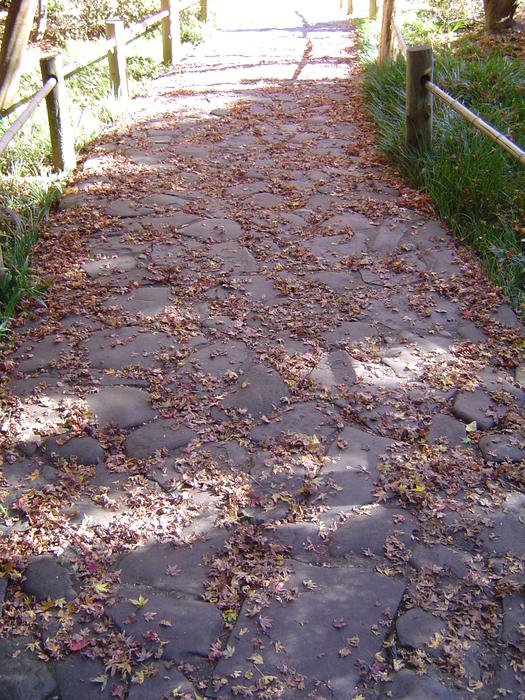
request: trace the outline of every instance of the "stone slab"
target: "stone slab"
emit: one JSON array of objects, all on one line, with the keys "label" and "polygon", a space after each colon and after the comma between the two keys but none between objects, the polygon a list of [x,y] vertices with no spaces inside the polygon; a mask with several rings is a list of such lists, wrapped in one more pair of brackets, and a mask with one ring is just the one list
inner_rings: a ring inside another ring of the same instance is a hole
[{"label": "stone slab", "polygon": [[99,683],[95,682],[91,679],[103,677],[105,673],[104,664],[97,659],[92,661],[79,653],[74,653],[54,665],[54,673],[59,693],[60,700],[92,700],[96,698],[102,700],[111,700],[113,682],[109,678],[105,688]]},{"label": "stone slab", "polygon": [[291,407],[285,411],[281,412],[279,416],[268,423],[263,423],[253,428],[249,433],[249,437],[253,442],[258,443],[273,439],[280,435],[287,434],[297,434],[313,436],[323,439],[328,439],[333,436],[337,429],[337,425],[335,419],[321,412],[314,402],[305,402]]},{"label": "stone slab", "polygon": [[237,222],[227,219],[215,218],[209,219],[202,219],[186,226],[181,230],[184,236],[204,241],[209,240],[217,242],[222,242],[235,240],[239,238],[243,235],[242,227]]},{"label": "stone slab", "polygon": [[[148,648],[157,650],[159,640],[167,643],[163,650],[162,657],[176,661],[189,660],[193,657],[207,657],[211,649],[211,645],[215,642],[222,631],[223,625],[221,614],[214,605],[203,601],[191,600],[150,590],[146,591],[140,586],[123,586],[119,591],[120,601],[106,609],[105,613],[114,620],[120,630],[134,637]],[[148,602],[138,606],[133,601],[139,600],[141,595]]]},{"label": "stone slab", "polygon": [[[182,593],[198,597],[202,595],[209,567],[204,560],[217,553],[223,545],[227,535],[223,530],[215,529],[204,534],[208,539],[200,539],[188,545],[178,547],[170,543],[150,543],[136,548],[124,556],[115,567],[120,570],[120,579],[123,584],[151,587],[161,591]],[[175,574],[171,576],[170,571]]]},{"label": "stone slab", "polygon": [[103,425],[115,424],[122,429],[135,427],[152,420],[156,417],[156,412],[152,409],[147,392],[137,388],[124,386],[112,386],[110,387],[103,387],[95,394],[87,395],[86,402],[89,409],[93,414],[98,424]]},{"label": "stone slab", "polygon": [[323,388],[334,391],[341,385],[347,386],[354,384],[356,380],[356,375],[353,366],[352,359],[348,353],[343,350],[339,350],[324,354],[310,374],[310,378],[314,383]]},{"label": "stone slab", "polygon": [[396,508],[390,508],[377,504],[365,511],[353,514],[329,537],[329,552],[334,557],[344,557],[350,555],[362,554],[366,549],[382,557],[385,553],[385,545],[388,537],[393,537],[405,546],[407,550],[411,549],[413,533],[418,529],[417,521],[409,512]]},{"label": "stone slab", "polygon": [[106,308],[117,307],[128,313],[139,313],[147,317],[152,317],[163,312],[165,308],[171,304],[171,291],[169,287],[157,286],[141,287],[132,292],[121,295],[114,295],[107,299],[102,305]]},{"label": "stone slab", "polygon": [[97,331],[91,335],[86,344],[89,361],[92,367],[104,369],[122,369],[130,365],[136,365],[145,369],[150,368],[155,362],[159,362],[159,354],[168,351],[173,355],[178,348],[173,338],[162,332],[145,332],[135,326],[124,326],[124,327],[108,329]]},{"label": "stone slab", "polygon": [[48,664],[38,659],[35,655],[28,652],[25,647],[34,641],[27,637],[17,637],[13,639],[0,639],[0,700],[49,700],[55,696],[57,691],[56,684]]},{"label": "stone slab", "polygon": [[511,462],[518,462],[525,459],[525,436],[515,433],[491,433],[482,437],[479,442],[479,447],[486,461],[498,463],[507,460]]},{"label": "stone slab", "polygon": [[396,630],[398,639],[401,646],[417,649],[423,647],[429,643],[434,635],[446,628],[446,622],[425,611],[418,607],[411,609],[399,616],[396,622]]},{"label": "stone slab", "polygon": [[281,399],[289,395],[288,387],[276,371],[261,365],[254,365],[242,376],[235,386],[233,392],[219,404],[226,408],[244,409],[254,418],[258,419],[263,415],[268,415],[281,404]]},{"label": "stone slab", "polygon": [[88,466],[98,464],[104,458],[104,450],[98,441],[91,437],[86,436],[84,437],[74,437],[61,444],[56,437],[52,437],[47,440],[45,446],[45,452],[52,457],[54,455],[67,460],[75,457],[77,464]]},{"label": "stone slab", "polygon": [[27,343],[15,353],[15,358],[20,360],[17,367],[23,372],[33,372],[48,366],[71,353],[71,345],[67,340],[57,334],[47,336],[39,341]]},{"label": "stone slab", "polygon": [[[284,590],[296,587],[297,593],[290,602],[272,600],[262,614],[266,621],[263,631],[258,621],[260,617],[251,617],[249,599],[244,605],[228,644],[235,649],[231,658],[220,660],[215,669],[214,680],[226,679],[225,692],[249,671],[256,678],[259,674],[274,675],[286,684],[286,675],[280,672],[284,665],[303,676],[304,687],[294,689],[292,681],[284,694],[286,698],[330,697],[336,700],[349,700],[360,677],[354,661],[359,657],[368,666],[380,649],[387,632],[380,628],[377,636],[372,633],[371,626],[379,623],[382,609],[397,610],[404,588],[403,582],[367,570],[354,567],[340,568],[325,568],[289,561],[290,575]],[[359,637],[358,647],[353,648],[345,639]],[[258,637],[262,643],[261,647],[253,637]],[[279,654],[274,648],[279,643]],[[289,680],[297,677],[292,673]]]},{"label": "stone slab", "polygon": [[29,563],[24,573],[23,589],[26,594],[31,596],[35,596],[38,601],[63,598],[69,601],[75,598],[76,594],[68,571],[56,558],[50,555],[42,555],[30,559]]},{"label": "stone slab", "polygon": [[339,435],[337,441],[333,443],[327,453],[329,458],[324,467],[322,473],[325,482],[320,493],[315,500],[329,506],[332,512],[320,514],[322,518],[333,517],[338,513],[344,513],[355,506],[364,505],[375,501],[374,490],[374,484],[379,475],[377,467],[381,455],[386,453],[387,447],[391,444],[389,440],[353,427],[347,427]]},{"label": "stone slab", "polygon": [[167,419],[159,419],[141,427],[131,432],[128,436],[125,443],[126,454],[131,457],[139,459],[144,459],[151,455],[158,450],[178,451],[184,448],[197,435],[194,431],[184,426],[181,426],[175,421]]},{"label": "stone slab", "polygon": [[493,406],[489,395],[480,389],[470,392],[459,392],[456,397],[453,408],[453,412],[456,417],[468,424],[475,421],[479,430],[490,430],[493,426],[495,422],[494,418],[491,414]]},{"label": "stone slab", "polygon": [[467,435],[464,423],[447,414],[437,414],[432,417],[427,435],[427,441],[431,444],[445,439],[451,447],[457,446],[463,442]]}]

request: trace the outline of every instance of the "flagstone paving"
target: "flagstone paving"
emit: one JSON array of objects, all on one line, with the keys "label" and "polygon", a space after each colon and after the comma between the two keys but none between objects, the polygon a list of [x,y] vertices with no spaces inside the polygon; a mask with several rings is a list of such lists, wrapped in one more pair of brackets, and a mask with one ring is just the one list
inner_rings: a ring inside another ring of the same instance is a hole
[{"label": "flagstone paving", "polygon": [[396,179],[373,148],[373,135],[361,103],[354,37],[335,3],[269,1],[263,4],[238,3],[232,20],[219,15],[219,30],[137,100],[80,165],[37,250],[37,265],[51,284],[44,306],[28,305],[17,319],[12,350],[3,354],[2,464],[0,699],[198,698],[525,698],[524,646],[525,531],[522,326],[507,303],[432,213],[427,200]]}]

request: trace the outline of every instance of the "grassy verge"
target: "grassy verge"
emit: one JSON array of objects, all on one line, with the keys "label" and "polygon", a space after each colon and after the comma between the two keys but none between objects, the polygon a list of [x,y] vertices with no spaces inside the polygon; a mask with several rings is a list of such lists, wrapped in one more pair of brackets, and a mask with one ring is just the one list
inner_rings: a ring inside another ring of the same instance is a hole
[{"label": "grassy verge", "polygon": [[[405,64],[402,58],[386,66],[379,66],[370,59],[374,52],[374,27],[361,20],[362,53],[365,70],[365,89],[369,109],[375,121],[380,145],[389,158],[414,185],[429,193],[440,215],[457,235],[475,250],[492,279],[501,287],[521,314],[525,313],[525,253],[521,245],[525,234],[525,170],[515,160],[438,100],[434,101],[434,138],[432,151],[416,151],[405,146]],[[417,21],[403,28],[411,43],[433,40],[436,57],[434,81],[522,146],[525,142],[525,63],[515,52],[515,42],[511,43],[511,50],[506,50],[504,38],[486,40],[480,29],[461,33],[451,45],[449,31],[445,47],[439,43],[443,36],[435,25],[430,27],[427,15],[423,33]]]},{"label": "grassy verge", "polygon": [[[50,174],[50,145],[45,104],[41,104],[37,111],[0,157],[0,176],[3,180],[0,195],[0,335],[4,334],[16,306],[22,298],[37,296],[44,285],[32,277],[30,269],[31,248],[38,237],[39,225],[48,215],[60,192],[64,180]],[[107,60],[102,61],[74,75],[67,83],[72,121],[77,151],[81,151],[115,119],[118,109],[110,93]],[[134,95],[141,91],[145,83],[163,73],[166,69],[162,62],[162,43],[158,27],[129,44],[127,65],[130,93]],[[59,49],[65,65],[82,63],[92,50],[93,42],[76,40]],[[186,10],[182,18],[182,40],[194,42],[201,39],[203,28],[194,11]],[[35,60],[22,77],[19,95],[29,95],[39,89],[41,81],[36,53]],[[14,120],[15,116],[0,119],[0,135]]]}]

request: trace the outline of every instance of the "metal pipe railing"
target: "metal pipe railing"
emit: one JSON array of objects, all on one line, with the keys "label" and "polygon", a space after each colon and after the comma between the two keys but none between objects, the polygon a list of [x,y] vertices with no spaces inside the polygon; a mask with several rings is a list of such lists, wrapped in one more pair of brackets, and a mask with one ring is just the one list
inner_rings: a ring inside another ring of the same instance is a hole
[{"label": "metal pipe railing", "polygon": [[441,99],[452,109],[461,115],[474,126],[497,143],[525,167],[525,151],[511,140],[505,136],[489,123],[468,108],[430,80],[425,80],[424,85],[426,90],[437,96]]},{"label": "metal pipe railing", "polygon": [[41,103],[54,88],[57,83],[57,77],[51,76],[46,81],[40,90],[30,98],[27,106],[24,110],[3,134],[0,139],[0,154],[4,151],[10,142],[36,110]]}]

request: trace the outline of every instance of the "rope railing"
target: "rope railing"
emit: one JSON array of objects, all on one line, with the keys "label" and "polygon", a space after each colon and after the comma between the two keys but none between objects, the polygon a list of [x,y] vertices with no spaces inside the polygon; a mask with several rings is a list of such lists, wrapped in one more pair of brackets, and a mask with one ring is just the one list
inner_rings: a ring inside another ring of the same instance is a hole
[{"label": "rope railing", "polygon": [[434,55],[431,46],[407,46],[400,26],[394,16],[394,0],[386,0],[383,4],[383,12],[378,60],[383,61],[393,57],[395,52],[394,40],[406,61],[406,139],[408,145],[416,147],[422,144],[430,145],[432,140],[433,95],[438,97],[480,131],[490,138],[525,167],[525,151],[513,141],[499,131],[495,127],[433,82]]},{"label": "rope railing", "polygon": [[61,56],[44,57],[40,60],[43,79],[43,86],[35,93],[23,98],[0,114],[0,119],[9,116],[25,105],[27,106],[0,138],[0,154],[2,153],[43,101],[46,100],[51,140],[53,166],[57,170],[67,170],[73,168],[75,163],[73,134],[70,129],[65,91],[65,81],[84,69],[97,63],[105,58],[108,59],[111,88],[116,99],[126,99],[128,95],[126,68],[126,46],[154,26],[162,23],[163,62],[171,65],[180,55],[181,37],[180,12],[196,4],[200,3],[200,17],[203,22],[208,21],[208,0],[161,0],[161,11],[125,29],[122,20],[115,18],[109,18],[106,23],[106,39],[97,49],[87,62],[62,69]]}]

